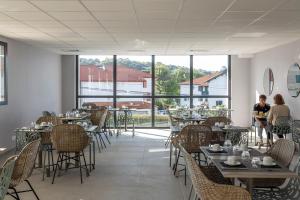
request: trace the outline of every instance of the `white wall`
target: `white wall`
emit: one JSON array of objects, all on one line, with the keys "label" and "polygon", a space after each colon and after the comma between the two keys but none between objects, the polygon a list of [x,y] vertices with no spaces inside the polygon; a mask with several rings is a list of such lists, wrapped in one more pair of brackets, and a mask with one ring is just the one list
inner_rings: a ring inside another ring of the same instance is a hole
[{"label": "white wall", "polygon": [[287,77],[289,66],[296,62],[300,63],[300,40],[295,42],[284,45],[256,54],[252,60],[251,67],[251,104],[256,102],[259,94],[264,94],[263,85],[263,78],[264,70],[268,67],[272,69],[274,76],[274,89],[272,94],[268,97],[268,101],[271,105],[273,103],[272,99],[274,95],[278,93],[282,94],[284,98],[286,103],[290,108],[292,116],[296,119],[300,119],[300,97],[294,98],[289,95],[287,88]]},{"label": "white wall", "polygon": [[7,71],[8,85],[8,105],[0,105],[0,146],[10,148],[14,147],[15,144],[12,140],[15,128],[30,125],[30,121],[35,121],[41,114],[42,110],[48,110],[57,112],[61,112],[61,60],[60,55],[54,54],[42,49],[30,46],[21,42],[0,37],[0,40],[8,43]]},{"label": "white wall", "polygon": [[231,56],[231,88],[232,100],[231,102],[233,111],[232,114],[232,119],[234,123],[234,124],[242,126],[249,126],[251,122],[251,114],[252,102],[250,102],[250,75],[251,59],[247,58],[238,58],[238,56]]}]

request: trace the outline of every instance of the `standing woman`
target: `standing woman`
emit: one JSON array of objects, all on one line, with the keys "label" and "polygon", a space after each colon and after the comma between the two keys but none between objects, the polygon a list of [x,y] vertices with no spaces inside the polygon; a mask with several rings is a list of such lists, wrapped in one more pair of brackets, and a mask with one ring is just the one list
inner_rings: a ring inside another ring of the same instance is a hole
[{"label": "standing woman", "polygon": [[[284,100],[281,94],[276,94],[274,97],[274,104],[271,108],[269,112],[268,119],[269,124],[271,125],[270,130],[272,130],[272,128],[275,124],[278,117],[290,117],[290,110],[288,106],[286,105],[285,104]],[[279,139],[280,138],[283,138],[283,135],[278,134]],[[269,136],[271,137],[271,131],[269,131],[268,134],[270,134]],[[272,140],[271,143],[273,142]]]}]

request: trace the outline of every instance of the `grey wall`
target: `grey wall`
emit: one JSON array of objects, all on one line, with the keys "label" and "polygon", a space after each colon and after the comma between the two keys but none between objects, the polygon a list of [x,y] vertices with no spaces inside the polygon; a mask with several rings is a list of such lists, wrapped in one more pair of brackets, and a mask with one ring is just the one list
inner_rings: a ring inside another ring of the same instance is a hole
[{"label": "grey wall", "polygon": [[231,81],[232,87],[231,86],[232,100],[232,109],[234,110],[232,113],[232,119],[234,123],[234,124],[242,126],[249,126],[251,118],[250,109],[251,111],[250,104],[250,100],[249,96],[250,90],[250,69],[251,59],[247,58],[238,58],[238,56],[231,56],[231,77],[232,83]]},{"label": "grey wall", "polygon": [[62,83],[62,112],[70,111],[71,110],[76,107],[76,56],[72,55],[63,55],[62,58],[62,78],[63,76]]},{"label": "grey wall", "polygon": [[0,37],[0,40],[8,43],[7,71],[8,81],[8,105],[0,106],[0,146],[10,148],[14,147],[14,142],[12,141],[12,137],[15,128],[30,125],[30,121],[35,121],[41,114],[41,110],[49,110],[57,112],[61,112],[61,56],[39,48],[33,47],[24,43]]},{"label": "grey wall", "polygon": [[273,103],[272,98],[275,94],[279,93],[282,94],[285,99],[286,103],[290,108],[292,116],[296,119],[300,119],[300,97],[295,98],[291,97],[288,93],[287,86],[287,75],[289,66],[295,62],[300,63],[299,54],[300,56],[300,40],[295,42],[291,43],[268,50],[260,53],[256,54],[252,60],[251,67],[251,100],[251,104],[254,104],[258,99],[259,94],[264,94],[263,85],[263,76],[264,70],[268,67],[272,69],[274,76],[274,90],[272,94],[268,98],[268,102],[272,104]]}]

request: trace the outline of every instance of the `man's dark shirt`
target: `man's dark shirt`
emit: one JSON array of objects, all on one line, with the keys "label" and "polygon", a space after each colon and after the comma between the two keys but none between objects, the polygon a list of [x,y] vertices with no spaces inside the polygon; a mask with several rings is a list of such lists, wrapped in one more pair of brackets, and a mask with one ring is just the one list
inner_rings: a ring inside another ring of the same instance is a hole
[{"label": "man's dark shirt", "polygon": [[[263,106],[262,108],[259,103],[258,103],[254,105],[253,111],[257,111],[259,113],[260,112],[267,113],[270,109],[270,105],[269,104],[265,104],[264,108]],[[261,121],[266,121],[267,119],[266,118],[262,118],[262,119],[259,120]]]}]

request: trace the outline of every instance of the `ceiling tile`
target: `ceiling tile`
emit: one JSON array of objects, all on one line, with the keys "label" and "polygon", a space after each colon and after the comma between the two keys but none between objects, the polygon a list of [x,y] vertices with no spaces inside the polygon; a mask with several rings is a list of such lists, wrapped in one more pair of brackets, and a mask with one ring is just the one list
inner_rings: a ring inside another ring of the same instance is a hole
[{"label": "ceiling tile", "polygon": [[133,10],[133,6],[130,0],[103,0],[99,1],[82,1],[83,4],[91,11],[114,11]]},{"label": "ceiling tile", "polygon": [[298,10],[299,12],[300,8],[300,1],[298,0],[286,0],[288,1],[284,1],[283,4],[278,7],[277,10],[281,10],[292,11]]},{"label": "ceiling tile", "polygon": [[64,26],[64,25],[54,20],[42,21],[33,21],[27,20],[23,22],[33,27],[40,28],[63,28]]},{"label": "ceiling tile", "polygon": [[247,20],[251,21],[256,19],[262,16],[265,12],[242,12],[239,11],[235,12],[225,12],[224,15],[223,15],[218,19],[223,20]]},{"label": "ceiling tile", "polygon": [[95,20],[89,20],[87,21],[60,21],[64,24],[68,26],[73,28],[78,27],[100,27],[100,24]]},{"label": "ceiling tile", "polygon": [[137,12],[137,15],[139,19],[146,20],[152,20],[150,19],[157,20],[175,20],[177,18],[178,12],[162,11],[146,11],[142,12]]},{"label": "ceiling tile", "polygon": [[238,0],[230,7],[229,11],[267,11],[277,6],[282,0],[245,0]]},{"label": "ceiling tile", "polygon": [[283,20],[287,21],[296,20],[300,20],[300,12],[298,11],[274,11],[268,14],[264,17],[261,19],[266,20],[278,20],[282,21]]},{"label": "ceiling tile", "polygon": [[158,11],[162,10],[169,11],[175,11],[175,12],[180,9],[180,7],[183,1],[181,0],[143,0],[134,0],[134,5],[136,10],[139,11]]},{"label": "ceiling tile", "polygon": [[187,0],[184,2],[183,11],[197,12],[210,11],[223,11],[229,6],[232,1],[233,0],[221,0],[223,1],[217,0]]},{"label": "ceiling tile", "polygon": [[11,17],[21,21],[28,20],[37,21],[41,21],[52,20],[52,18],[45,14],[45,13],[37,11],[29,12],[31,11],[26,11],[22,12],[4,12]]},{"label": "ceiling tile", "polygon": [[73,1],[75,0],[69,1],[54,1],[56,0],[52,1],[45,0],[41,1],[30,1],[41,9],[45,11],[85,11],[85,8],[78,2],[80,1]]},{"label": "ceiling tile", "polygon": [[48,12],[48,14],[49,14],[53,17],[59,20],[70,20],[79,21],[87,20],[91,20],[95,19],[87,12],[84,12],[80,11],[82,12]]},{"label": "ceiling tile", "polygon": [[93,12],[93,15],[100,20],[131,20],[136,18],[135,14],[133,10],[130,10],[126,11],[111,11],[107,12],[105,11],[97,12]]},{"label": "ceiling tile", "polygon": [[0,11],[38,11],[38,9],[34,6],[29,3],[30,2],[24,1],[15,1],[7,0],[5,1],[1,1],[0,4]]}]

